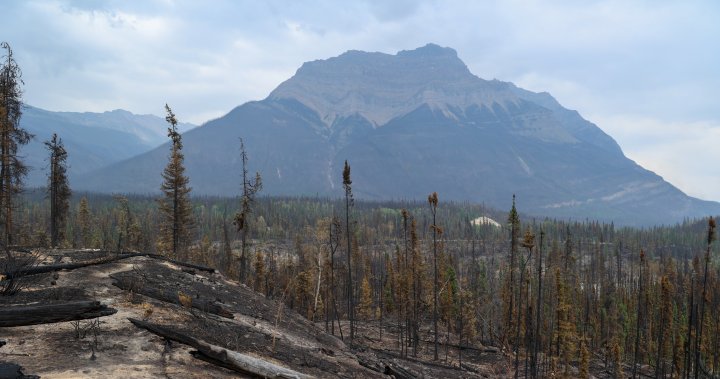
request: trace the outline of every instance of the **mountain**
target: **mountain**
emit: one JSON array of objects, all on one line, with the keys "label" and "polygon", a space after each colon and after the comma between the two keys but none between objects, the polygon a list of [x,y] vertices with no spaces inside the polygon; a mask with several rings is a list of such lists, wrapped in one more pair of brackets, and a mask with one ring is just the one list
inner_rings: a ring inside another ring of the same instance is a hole
[{"label": "mountain", "polygon": [[[115,110],[110,112],[94,113],[53,112],[30,106],[25,106],[20,122],[22,127],[36,136],[28,145],[21,147],[21,153],[31,168],[26,185],[33,187],[46,185],[48,154],[43,142],[49,140],[54,132],[64,141],[68,155],[69,175],[72,184],[77,176],[135,156],[159,146],[167,140],[167,124],[164,119],[151,115],[136,115],[124,110]],[[191,129],[194,125],[185,123],[179,125],[182,132]]]},{"label": "mountain", "polygon": [[[454,50],[431,44],[395,55],[350,51],[337,57],[304,63],[294,76],[277,87],[265,100],[245,103],[220,118],[184,134],[186,165],[195,194],[236,195],[240,189],[239,138],[243,137],[250,159],[250,170],[262,173],[265,195],[342,195],[341,175],[344,159],[351,164],[354,195],[366,199],[422,199],[435,190],[441,199],[480,202],[502,209],[509,209],[512,194],[517,194],[520,210],[535,215],[563,218],[612,220],[618,223],[642,225],[676,222],[686,218],[720,213],[720,204],[691,198],[658,176],[627,158],[613,139],[576,112],[562,107],[550,94],[527,91],[508,82],[484,80],[472,74]],[[166,145],[82,177],[78,184],[84,189],[100,191],[157,192],[170,147]]]}]

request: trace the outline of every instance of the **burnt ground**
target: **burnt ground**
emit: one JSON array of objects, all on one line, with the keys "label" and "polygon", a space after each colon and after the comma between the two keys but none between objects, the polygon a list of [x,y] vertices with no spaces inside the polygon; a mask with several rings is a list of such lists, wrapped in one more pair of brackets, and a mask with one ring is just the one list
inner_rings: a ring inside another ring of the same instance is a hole
[{"label": "burnt ground", "polygon": [[[358,337],[352,346],[325,332],[320,324],[316,325],[278,302],[267,298],[236,282],[225,279],[221,274],[189,269],[166,261],[148,257],[135,257],[108,263],[27,277],[24,290],[13,296],[0,296],[0,307],[22,304],[42,304],[72,300],[97,300],[119,311],[115,314],[97,319],[99,324],[92,324],[93,320],[6,328],[0,328],[0,339],[8,342],[0,350],[0,362],[12,362],[21,365],[24,373],[39,375],[43,378],[89,378],[112,377],[135,378],[219,378],[244,377],[236,372],[193,358],[190,347],[177,343],[168,343],[162,338],[132,325],[127,318],[136,318],[168,327],[206,342],[268,361],[314,377],[341,378],[390,377],[379,373],[388,365],[401,368],[416,377],[439,378],[509,377],[512,373],[509,358],[501,353],[477,349],[463,350],[463,370],[459,368],[456,350],[449,346],[447,357],[433,363],[429,346],[422,347],[417,357],[399,358],[396,337],[390,324],[385,327],[381,341],[376,323],[358,323]],[[180,301],[164,301],[119,288],[112,284],[118,281],[130,282],[137,288],[152,288],[164,293],[181,294],[200,301],[209,301],[232,313],[232,319],[182,305]],[[40,257],[40,264],[70,263],[96,260],[110,255],[100,251],[45,251]],[[86,335],[77,338],[76,328]]]}]

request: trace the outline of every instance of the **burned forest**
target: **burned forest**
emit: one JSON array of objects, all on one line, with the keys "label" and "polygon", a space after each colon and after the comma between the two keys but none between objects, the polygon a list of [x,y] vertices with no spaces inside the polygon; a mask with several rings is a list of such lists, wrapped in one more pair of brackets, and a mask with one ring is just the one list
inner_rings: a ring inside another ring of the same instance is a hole
[{"label": "burned forest", "polygon": [[[0,81],[0,378],[210,378],[250,377],[287,378],[720,378],[720,268],[715,217],[689,217],[649,226],[617,224],[604,218],[545,217],[537,204],[527,213],[523,208],[525,199],[512,188],[501,188],[505,207],[444,196],[453,181],[437,181],[437,188],[421,186],[405,197],[372,198],[373,179],[364,168],[380,166],[362,159],[344,159],[342,167],[329,162],[329,175],[308,176],[307,181],[327,181],[335,196],[306,189],[303,196],[282,195],[275,186],[292,173],[257,169],[271,159],[254,157],[256,138],[227,139],[237,171],[216,173],[240,182],[234,195],[213,195],[203,191],[209,184],[195,178],[189,168],[199,155],[194,135],[180,133],[178,116],[165,104],[167,138],[156,152],[166,158],[154,176],[154,193],[126,191],[111,194],[74,189],[68,161],[72,156],[71,144],[58,133],[44,143],[48,173],[45,187],[27,187],[24,181],[29,169],[21,149],[35,137],[20,124],[24,109],[22,72],[8,43],[1,44]],[[419,53],[399,52],[398,57],[435,54],[453,55],[430,44]],[[287,103],[278,103],[299,119],[313,119]],[[371,146],[382,145],[372,134],[366,131]],[[606,214],[623,214],[622,203]],[[536,115],[547,114],[519,101]],[[279,88],[294,92],[291,81]],[[530,166],[518,157],[529,178]],[[300,170],[303,162],[285,163]],[[328,139],[350,138],[350,133]]]}]

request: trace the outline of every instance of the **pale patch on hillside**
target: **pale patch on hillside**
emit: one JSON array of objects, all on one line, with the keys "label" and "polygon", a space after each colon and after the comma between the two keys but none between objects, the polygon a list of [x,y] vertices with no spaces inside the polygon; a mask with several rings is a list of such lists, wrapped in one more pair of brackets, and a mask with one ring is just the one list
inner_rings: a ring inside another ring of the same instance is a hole
[{"label": "pale patch on hillside", "polygon": [[501,227],[501,224],[494,220],[490,218],[485,216],[481,216],[470,221],[473,226],[483,226],[487,225],[497,227]]}]

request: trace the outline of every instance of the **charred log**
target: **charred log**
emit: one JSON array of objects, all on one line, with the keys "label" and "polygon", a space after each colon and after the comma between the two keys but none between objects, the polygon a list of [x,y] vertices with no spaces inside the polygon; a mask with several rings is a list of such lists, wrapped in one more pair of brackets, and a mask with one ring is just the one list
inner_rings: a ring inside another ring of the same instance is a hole
[{"label": "charred log", "polygon": [[144,329],[161,337],[187,345],[198,350],[192,355],[209,363],[214,364],[241,373],[254,375],[266,378],[295,378],[302,379],[311,377],[301,373],[272,363],[261,359],[236,352],[214,345],[205,342],[188,335],[182,334],[167,327],[130,318],[129,320],[137,327]]},{"label": "charred log", "polygon": [[59,304],[29,305],[13,306],[0,308],[0,327],[10,327],[53,323],[80,320],[108,316],[116,313],[117,310],[102,304],[98,301],[73,301]]}]

